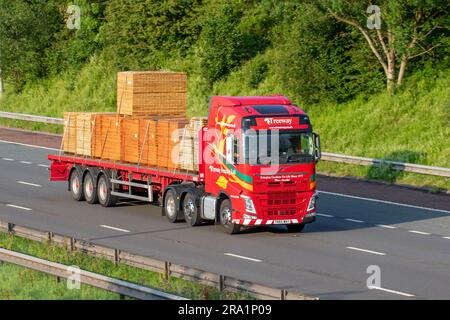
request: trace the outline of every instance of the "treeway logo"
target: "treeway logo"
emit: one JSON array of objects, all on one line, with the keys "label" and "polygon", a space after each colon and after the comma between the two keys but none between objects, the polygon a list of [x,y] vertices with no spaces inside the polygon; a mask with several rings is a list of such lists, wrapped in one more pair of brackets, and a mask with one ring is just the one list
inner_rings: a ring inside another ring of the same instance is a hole
[{"label": "treeway logo", "polygon": [[265,118],[264,120],[267,124],[268,125],[291,125],[292,123],[292,119],[281,119],[269,118]]}]

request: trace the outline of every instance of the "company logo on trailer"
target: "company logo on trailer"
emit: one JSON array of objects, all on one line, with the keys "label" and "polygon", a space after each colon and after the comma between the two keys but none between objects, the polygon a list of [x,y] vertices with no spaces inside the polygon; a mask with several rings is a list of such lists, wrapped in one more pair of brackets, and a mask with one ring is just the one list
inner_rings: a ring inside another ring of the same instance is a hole
[{"label": "company logo on trailer", "polygon": [[269,118],[265,118],[264,121],[265,121],[267,125],[292,125],[292,119]]}]

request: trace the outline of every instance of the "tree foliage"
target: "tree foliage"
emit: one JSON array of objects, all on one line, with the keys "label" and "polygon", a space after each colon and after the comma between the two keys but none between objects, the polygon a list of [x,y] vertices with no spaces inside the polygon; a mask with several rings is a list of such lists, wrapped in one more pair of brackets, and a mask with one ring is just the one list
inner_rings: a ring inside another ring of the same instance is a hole
[{"label": "tree foliage", "polygon": [[[219,83],[244,70],[242,83],[235,84],[257,93],[278,90],[307,103],[332,102],[343,102],[360,95],[368,95],[396,82],[400,84],[412,73],[431,63],[448,68],[449,39],[448,2],[437,0],[378,0],[377,4],[381,11],[381,29],[370,29],[365,25],[375,16],[367,10],[373,1],[332,0],[311,0],[289,1],[263,0],[64,0],[0,0],[0,76],[20,91],[27,83],[68,72],[75,74],[87,64],[105,60],[114,67],[110,71],[138,69],[174,69],[187,71],[202,83],[201,88],[205,96],[213,92]],[[70,3],[81,7],[81,30],[71,30],[66,27],[67,7]]]}]

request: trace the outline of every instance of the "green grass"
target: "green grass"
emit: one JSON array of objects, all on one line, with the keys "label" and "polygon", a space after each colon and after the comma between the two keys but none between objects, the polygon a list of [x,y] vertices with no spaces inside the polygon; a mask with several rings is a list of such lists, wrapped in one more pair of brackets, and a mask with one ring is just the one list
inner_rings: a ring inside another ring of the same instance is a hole
[{"label": "green grass", "polygon": [[[14,236],[0,232],[0,247],[55,262],[71,266],[77,266],[84,270],[135,283],[178,295],[191,299],[207,299],[214,300],[223,299],[230,300],[243,299],[248,300],[253,298],[247,295],[224,292],[222,295],[218,289],[171,277],[169,281],[164,280],[161,274],[121,264],[116,265],[112,262],[108,260],[94,257],[78,252],[71,252],[66,248],[34,241]],[[46,281],[42,280],[42,282],[38,282],[36,287],[39,292],[45,293]],[[0,270],[0,289],[2,282],[1,268]],[[11,288],[17,282],[11,279]],[[28,289],[24,289],[23,296],[26,296]],[[44,296],[45,300],[51,296]],[[16,280],[20,283],[20,278]],[[49,281],[55,281],[50,278]],[[42,288],[38,285],[42,284]],[[102,299],[100,295],[98,299]]]},{"label": "green grass", "polygon": [[64,280],[58,283],[55,277],[47,274],[11,264],[5,263],[0,263],[0,300],[118,300],[120,295],[103,290],[85,285],[81,285],[80,289],[69,290]]},{"label": "green grass", "polygon": [[[313,105],[303,106],[311,117],[315,129],[321,136],[323,151],[375,158],[386,159],[435,166],[450,167],[450,78],[448,70],[443,71],[433,70],[434,77],[427,74],[417,74],[408,78],[408,82],[392,96],[384,92],[374,95],[367,99],[361,97],[347,103]],[[64,111],[115,111],[115,75],[117,70],[99,58],[91,61],[78,73],[67,73],[54,78],[35,83],[24,90],[20,95],[7,93],[0,99],[0,110],[6,111],[44,115],[54,117],[62,117]],[[226,95],[266,95],[276,93],[290,94],[283,91],[279,80],[275,78],[270,70],[265,78],[255,85],[253,78],[258,79],[257,66],[266,61],[276,59],[276,52],[268,49],[263,55],[259,55],[210,88],[206,82],[193,71],[189,78],[188,107],[188,116],[206,115],[208,99],[211,94]],[[378,170],[374,168],[321,162],[319,170],[329,173],[396,182],[420,186],[430,186],[450,190],[450,179],[405,173],[396,174],[385,168]],[[52,132],[61,133],[62,127],[0,119],[0,125]],[[197,61],[176,61],[168,63],[176,70],[195,70]],[[291,97],[295,102],[300,103],[296,97]]]}]

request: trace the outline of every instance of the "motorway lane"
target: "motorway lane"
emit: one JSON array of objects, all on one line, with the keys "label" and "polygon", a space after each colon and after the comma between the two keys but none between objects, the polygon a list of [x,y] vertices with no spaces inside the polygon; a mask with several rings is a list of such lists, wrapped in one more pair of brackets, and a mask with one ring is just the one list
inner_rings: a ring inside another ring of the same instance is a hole
[{"label": "motorway lane", "polygon": [[[160,214],[160,208],[148,206],[127,206],[106,209],[72,201],[64,183],[47,183],[48,172],[38,164],[46,164],[47,150],[0,143],[0,170],[1,218],[20,224],[66,234],[134,252],[244,279],[269,285],[292,288],[308,294],[318,295],[323,298],[366,298],[377,299],[402,298],[403,296],[393,293],[369,290],[365,286],[367,265],[375,264],[381,266],[383,287],[413,294],[421,298],[450,298],[450,271],[449,240],[442,238],[450,235],[450,212],[433,211],[404,207],[325,194],[321,195],[319,211],[334,217],[319,217],[318,223],[308,226],[305,233],[298,235],[286,233],[281,227],[249,231],[239,236],[228,236],[217,226],[188,227],[184,224],[170,224]],[[346,248],[353,247],[387,253],[382,256]],[[262,260],[257,262],[224,255],[224,252]],[[44,186],[39,188],[18,184],[17,180],[29,181]],[[5,206],[5,202],[31,208],[31,212]],[[99,226],[105,225],[130,231],[126,233]],[[399,229],[377,228],[376,224],[385,224]],[[413,234],[410,230],[426,231],[431,235]],[[358,219],[365,222],[352,222],[344,219]],[[33,164],[22,164],[23,159]],[[6,157],[15,161],[1,160]]]}]

